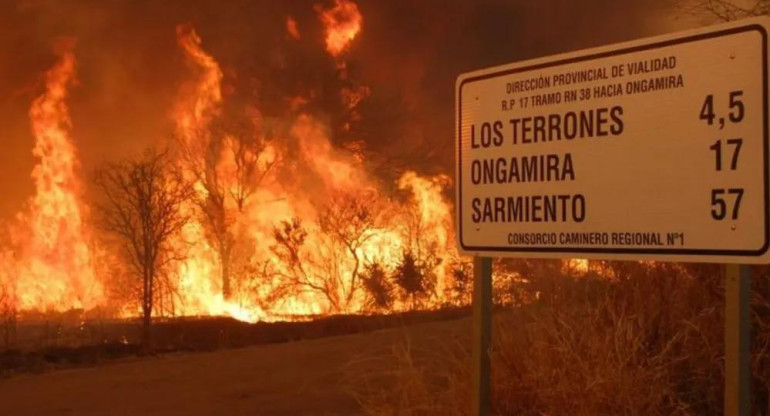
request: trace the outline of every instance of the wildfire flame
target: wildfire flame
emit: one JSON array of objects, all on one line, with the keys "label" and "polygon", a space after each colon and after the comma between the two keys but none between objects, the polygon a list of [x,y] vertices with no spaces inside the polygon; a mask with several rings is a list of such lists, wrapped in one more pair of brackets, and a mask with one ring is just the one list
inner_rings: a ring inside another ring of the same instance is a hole
[{"label": "wildfire flame", "polygon": [[104,300],[103,288],[93,272],[92,254],[88,244],[84,205],[80,199],[81,185],[76,174],[78,163],[77,152],[70,133],[72,126],[66,102],[69,88],[75,80],[75,60],[72,42],[64,42],[58,47],[59,61],[45,76],[46,91],[34,101],[29,112],[35,143],[33,153],[37,161],[32,174],[36,194],[30,199],[28,212],[19,214],[20,224],[11,231],[11,238],[16,249],[15,260],[9,261],[11,278],[15,283],[18,309],[30,309],[62,311],[72,309],[94,308]]},{"label": "wildfire flame", "polygon": [[[206,224],[191,220],[180,240],[198,242],[180,266],[180,287],[184,314],[226,314],[244,320],[268,319],[278,316],[297,316],[362,310],[365,295],[356,282],[366,264],[376,261],[393,271],[405,251],[435,251],[442,257],[433,271],[436,276],[436,291],[444,291],[449,258],[456,255],[452,247],[451,231],[451,212],[442,195],[448,178],[422,178],[412,172],[404,173],[397,186],[412,194],[407,203],[399,204],[381,195],[377,181],[369,176],[360,157],[335,149],[329,140],[327,127],[311,115],[301,111],[296,115],[285,140],[296,144],[300,158],[286,156],[287,147],[269,143],[261,148],[248,146],[258,164],[256,170],[264,174],[254,192],[238,204],[226,195],[236,195],[239,182],[235,144],[264,139],[227,136],[218,139],[211,136],[209,123],[220,112],[222,72],[214,59],[202,49],[200,38],[191,29],[178,30],[179,41],[197,76],[181,97],[174,116],[178,134],[189,147],[210,156],[209,150],[217,146],[216,163],[202,169],[212,171],[205,175],[189,173],[197,182],[202,199],[210,197],[211,184],[203,183],[215,176],[224,197],[226,210],[230,213],[228,231],[240,241],[247,241],[253,244],[242,257],[243,267],[261,271],[245,289],[253,291],[250,297],[235,293],[229,298],[223,296],[223,261],[227,261],[207,239]],[[303,265],[299,268],[288,259],[276,255],[275,224],[288,223],[295,219],[301,219],[304,236],[301,247],[296,247],[295,260]],[[347,209],[356,208],[356,200],[362,200],[391,215],[366,214],[368,223],[360,225],[360,229],[346,230],[347,222],[334,223]],[[290,172],[294,180],[286,180],[279,172]],[[364,97],[357,97],[351,108]],[[409,229],[403,224],[410,224],[416,228]],[[318,207],[331,206],[329,210]]]},{"label": "wildfire flame", "polygon": [[187,144],[192,144],[197,140],[207,140],[209,134],[206,130],[222,99],[221,90],[221,84],[223,76],[222,70],[216,60],[202,49],[202,41],[191,25],[178,25],[177,30],[177,37],[178,43],[184,52],[189,65],[199,73],[196,83],[188,84],[191,90],[187,92],[185,99],[180,99],[175,115],[175,119],[178,136],[184,139]]},{"label": "wildfire flame", "polygon": [[[188,62],[197,75],[195,79],[181,94],[173,116],[177,134],[181,140],[186,159],[179,162],[189,180],[195,181],[196,189],[201,200],[208,198],[210,190],[205,182],[211,173],[205,161],[192,160],[197,157],[205,157],[210,147],[212,138],[209,128],[212,120],[219,112],[222,99],[221,88],[223,73],[215,59],[202,48],[202,40],[190,25],[179,25],[177,29],[177,38]],[[177,273],[179,280],[176,290],[179,296],[177,313],[181,315],[228,315],[240,320],[255,322],[266,315],[255,305],[245,308],[226,299],[221,274],[222,266],[215,247],[210,243],[203,223],[195,205],[190,203],[183,207],[192,219],[183,229],[176,242],[178,249],[185,253],[185,259],[179,263]]]},{"label": "wildfire flame", "polygon": [[358,7],[354,2],[347,0],[335,0],[333,7],[327,9],[317,6],[319,17],[325,29],[325,41],[326,49],[333,57],[338,58],[349,48],[351,43],[358,35],[362,27],[363,19]]},{"label": "wildfire flame", "polygon": [[[172,163],[195,188],[196,197],[182,206],[184,217],[190,219],[172,241],[175,261],[165,273],[157,292],[156,316],[228,316],[245,321],[293,319],[322,314],[367,312],[377,307],[389,311],[415,308],[415,299],[402,296],[374,307],[368,287],[379,284],[386,295],[393,289],[376,279],[378,274],[394,275],[401,271],[407,281],[419,273],[426,282],[401,282],[423,293],[418,307],[436,307],[450,301],[452,266],[460,261],[453,244],[451,207],[444,194],[451,181],[445,176],[427,177],[405,171],[392,187],[370,173],[361,146],[338,147],[333,144],[331,127],[307,109],[314,95],[286,97],[292,104],[281,122],[286,128],[264,133],[262,113],[252,106],[240,116],[248,127],[242,130],[222,124],[226,98],[222,93],[224,74],[215,57],[204,49],[202,39],[190,25],[179,25],[176,40],[190,71],[169,114],[174,126]],[[47,75],[47,91],[33,103],[30,113],[36,141],[34,152],[39,161],[33,173],[36,189],[27,214],[20,216],[22,227],[13,230],[15,253],[2,252],[1,281],[12,280],[18,308],[32,310],[90,308],[108,303],[104,294],[110,283],[109,273],[97,273],[92,266],[95,256],[89,247],[85,205],[79,198],[80,184],[76,175],[77,161],[65,99],[74,76],[75,61],[71,48],[63,50],[59,62]],[[326,50],[339,61],[361,29],[362,19],[355,2],[337,0],[331,9],[317,9],[326,30]],[[341,95],[351,122],[357,121],[356,106],[372,92],[367,86],[344,86]],[[130,299],[114,300],[125,317],[140,313]],[[294,20],[288,19],[286,28],[292,37],[299,38]]]},{"label": "wildfire flame", "polygon": [[[326,51],[335,58],[339,78],[344,81],[349,81],[348,64],[343,58],[343,54],[349,49],[352,42],[360,33],[363,22],[363,18],[354,2],[346,0],[335,0],[334,6],[328,9],[316,5],[316,10],[325,29]],[[361,120],[361,116],[357,110],[358,104],[372,93],[370,88],[364,85],[347,85],[340,91],[340,98],[348,112],[348,118],[343,127],[346,131],[351,131],[351,124]]]}]

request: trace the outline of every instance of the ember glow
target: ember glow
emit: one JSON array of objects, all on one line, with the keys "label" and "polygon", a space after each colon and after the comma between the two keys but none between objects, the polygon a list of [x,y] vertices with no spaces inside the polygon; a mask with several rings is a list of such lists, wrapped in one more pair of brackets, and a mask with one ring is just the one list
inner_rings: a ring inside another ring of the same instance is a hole
[{"label": "ember glow", "polygon": [[290,37],[298,41],[301,37],[298,27],[297,21],[291,17],[287,17],[286,24],[287,33],[288,33]]}]

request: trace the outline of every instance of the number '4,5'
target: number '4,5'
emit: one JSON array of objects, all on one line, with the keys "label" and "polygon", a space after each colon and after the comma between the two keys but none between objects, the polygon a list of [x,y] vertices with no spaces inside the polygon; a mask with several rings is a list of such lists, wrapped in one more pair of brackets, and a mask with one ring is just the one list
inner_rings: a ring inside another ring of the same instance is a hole
[{"label": "number '4,5'", "polygon": [[[737,123],[742,121],[744,117],[745,109],[744,105],[742,101],[743,91],[734,91],[729,93],[729,106],[730,112],[728,116],[730,121],[733,123]],[[714,112],[714,96],[710,94],[706,96],[700,112],[700,119],[706,121],[708,125],[713,125],[716,116]],[[724,117],[719,117],[720,128],[724,127]]]}]

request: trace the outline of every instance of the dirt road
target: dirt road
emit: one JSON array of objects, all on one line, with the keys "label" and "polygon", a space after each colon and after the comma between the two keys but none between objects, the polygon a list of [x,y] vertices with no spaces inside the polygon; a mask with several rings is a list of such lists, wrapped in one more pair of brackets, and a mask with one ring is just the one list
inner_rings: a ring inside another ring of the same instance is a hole
[{"label": "dirt road", "polygon": [[420,354],[428,354],[437,346],[451,338],[465,338],[470,332],[469,320],[464,319],[418,325],[363,334],[206,353],[170,355],[109,364],[97,367],[61,371],[37,375],[24,375],[0,381],[0,416],[51,415],[93,416],[152,415],[177,416],[216,415],[231,416],[246,415],[360,415],[361,410],[349,390],[356,374],[375,371],[387,365],[387,358],[393,356],[393,349],[409,338],[412,350]]}]

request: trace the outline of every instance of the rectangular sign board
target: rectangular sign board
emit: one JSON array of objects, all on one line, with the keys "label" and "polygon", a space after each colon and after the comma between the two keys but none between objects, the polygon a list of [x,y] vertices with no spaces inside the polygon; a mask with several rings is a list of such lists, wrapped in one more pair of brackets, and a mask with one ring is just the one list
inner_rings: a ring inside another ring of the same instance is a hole
[{"label": "rectangular sign board", "polygon": [[770,154],[768,132],[768,18],[757,18],[713,27],[490,68],[462,74],[456,83],[457,180],[457,234],[461,251],[467,255],[525,257],[562,257],[744,263],[770,263]]}]

